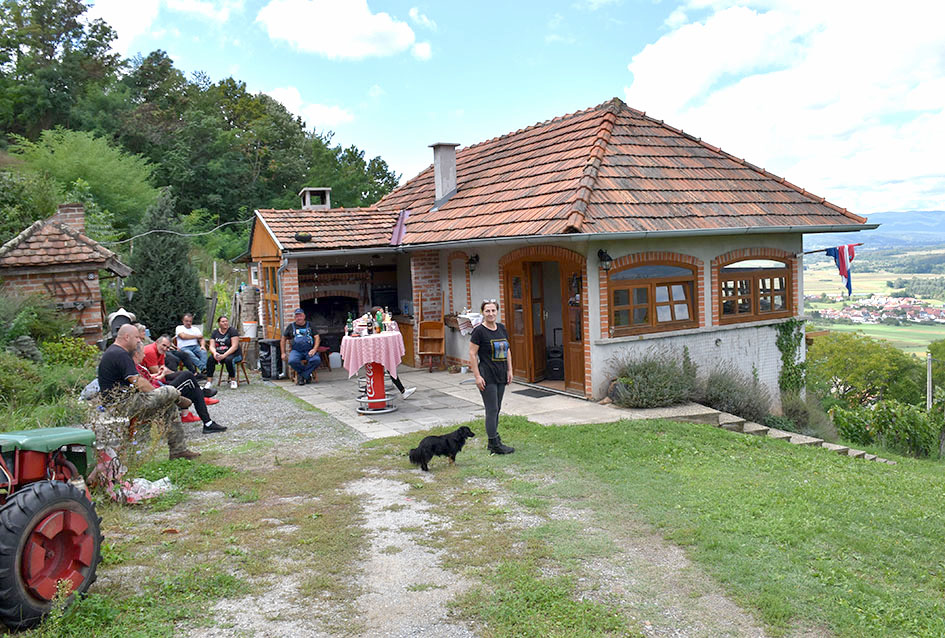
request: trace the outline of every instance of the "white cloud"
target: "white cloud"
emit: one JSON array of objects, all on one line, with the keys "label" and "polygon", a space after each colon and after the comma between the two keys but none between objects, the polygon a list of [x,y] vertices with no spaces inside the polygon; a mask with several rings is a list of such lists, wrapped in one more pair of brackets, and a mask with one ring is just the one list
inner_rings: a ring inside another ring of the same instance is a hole
[{"label": "white cloud", "polygon": [[[696,0],[669,16],[666,34],[634,56],[628,67],[634,79],[625,92],[628,103],[788,179],[842,207],[864,214],[882,210],[945,208],[945,172],[938,151],[945,142],[945,49],[939,26],[945,19],[945,5],[938,2],[911,1],[893,11],[880,11],[852,0],[823,3],[792,0]],[[690,22],[695,9],[706,17]]]},{"label": "white cloud", "polygon": [[428,59],[431,52],[429,43],[415,43],[416,37],[410,26],[405,22],[396,20],[384,12],[372,13],[365,0],[345,0],[341,2],[330,0],[271,0],[259,12],[256,21],[264,26],[270,38],[274,40],[283,40],[300,51],[318,54],[330,59],[359,59],[394,55],[409,50],[419,59]]},{"label": "white cloud", "polygon": [[545,42],[549,44],[554,44],[558,43],[565,44],[572,44],[576,41],[574,37],[569,35],[563,35],[555,33],[551,33],[545,35]]},{"label": "white cloud", "polygon": [[417,24],[428,29],[435,31],[437,30],[437,26],[436,22],[420,12],[417,7],[412,7],[408,13],[409,17]]},{"label": "white cloud", "polygon": [[374,99],[376,99],[386,94],[383,88],[377,84],[373,84],[370,88],[368,92],[368,96]]},{"label": "white cloud", "polygon": [[278,88],[265,92],[270,96],[284,105],[290,112],[301,117],[309,128],[327,128],[347,123],[354,120],[354,115],[349,111],[341,107],[310,103],[304,101],[299,90],[293,86]]},{"label": "white cloud", "polygon": [[97,0],[89,8],[86,14],[89,20],[102,19],[110,25],[117,32],[117,37],[112,46],[112,50],[125,57],[132,51],[132,43],[139,36],[149,31],[151,25],[158,15],[160,0],[138,0],[132,3],[125,0]]},{"label": "white cloud", "polygon": [[244,4],[244,0],[165,0],[167,8],[173,11],[195,15],[221,24],[228,21],[232,13],[242,11]]},{"label": "white cloud", "polygon": [[412,55],[419,60],[429,60],[432,56],[432,52],[431,45],[427,42],[421,42],[413,45],[411,51]]},{"label": "white cloud", "polygon": [[572,5],[575,7],[581,9],[586,9],[594,11],[604,6],[617,4],[621,4],[623,0],[582,0]]}]

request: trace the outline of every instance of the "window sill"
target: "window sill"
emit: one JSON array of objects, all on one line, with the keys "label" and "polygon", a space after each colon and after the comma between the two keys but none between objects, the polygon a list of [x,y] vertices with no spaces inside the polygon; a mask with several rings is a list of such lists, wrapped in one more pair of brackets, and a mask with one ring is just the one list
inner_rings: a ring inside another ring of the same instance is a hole
[{"label": "window sill", "polygon": [[778,325],[794,317],[780,317],[780,318],[720,325],[716,325],[671,331],[666,331],[591,340],[593,345],[607,345],[657,339],[706,333],[723,332],[734,330]]}]

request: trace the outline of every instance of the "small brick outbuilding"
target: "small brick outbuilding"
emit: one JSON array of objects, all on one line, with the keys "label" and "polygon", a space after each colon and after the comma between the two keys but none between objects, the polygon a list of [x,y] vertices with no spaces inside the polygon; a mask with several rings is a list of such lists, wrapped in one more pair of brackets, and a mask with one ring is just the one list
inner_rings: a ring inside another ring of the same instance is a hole
[{"label": "small brick outbuilding", "polygon": [[72,315],[77,320],[77,329],[86,342],[94,344],[103,338],[104,315],[99,280],[102,270],[119,277],[127,277],[133,270],[118,259],[117,255],[85,235],[84,206],[75,203],[59,205],[57,214],[46,220],[37,221],[0,248],[0,283],[4,291],[21,294],[45,294],[56,301],[57,308]]}]

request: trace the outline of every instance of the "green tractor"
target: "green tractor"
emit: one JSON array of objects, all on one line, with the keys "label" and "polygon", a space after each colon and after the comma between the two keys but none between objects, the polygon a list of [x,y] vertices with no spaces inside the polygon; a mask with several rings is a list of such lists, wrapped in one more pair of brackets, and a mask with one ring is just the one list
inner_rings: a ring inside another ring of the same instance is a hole
[{"label": "green tractor", "polygon": [[70,603],[76,595],[86,592],[96,577],[96,569],[101,557],[100,519],[96,513],[83,477],[95,466],[95,432],[80,428],[50,428],[0,433],[0,620],[11,629],[23,629],[36,626],[51,609],[62,581]]}]

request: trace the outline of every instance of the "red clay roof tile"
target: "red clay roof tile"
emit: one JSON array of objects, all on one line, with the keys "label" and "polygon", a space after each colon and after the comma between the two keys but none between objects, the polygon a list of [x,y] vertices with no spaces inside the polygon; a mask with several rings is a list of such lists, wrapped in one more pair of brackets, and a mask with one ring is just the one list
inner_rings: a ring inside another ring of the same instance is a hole
[{"label": "red clay roof tile", "polygon": [[[34,223],[0,248],[0,269],[31,266],[94,265],[105,267],[106,263],[119,263],[115,254],[85,235],[70,227],[50,220],[42,220]],[[119,266],[124,269],[124,265]]]},{"label": "red clay roof tile", "polygon": [[[826,225],[858,226],[866,221],[809,193],[787,181],[629,107],[617,98],[590,109],[556,118],[457,151],[457,193],[438,209],[433,209],[435,194],[432,165],[368,209],[320,211],[258,211],[287,250],[388,245],[399,211],[410,210],[403,244],[412,245],[482,238],[585,232],[677,231],[681,230]],[[313,241],[305,244],[293,241],[297,230],[311,232]]]}]

